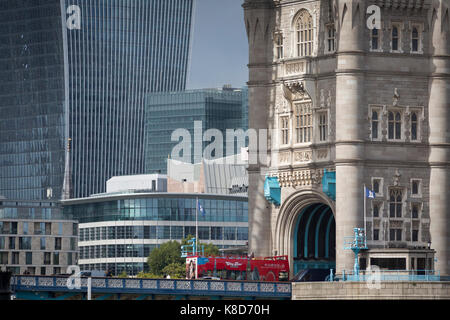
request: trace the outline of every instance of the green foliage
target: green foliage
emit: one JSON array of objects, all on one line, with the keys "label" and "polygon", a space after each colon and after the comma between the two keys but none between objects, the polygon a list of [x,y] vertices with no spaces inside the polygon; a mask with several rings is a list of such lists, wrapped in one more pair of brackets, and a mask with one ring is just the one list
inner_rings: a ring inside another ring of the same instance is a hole
[{"label": "green foliage", "polygon": [[[142,273],[138,274],[138,277],[143,278],[160,278],[168,274],[169,274],[171,278],[185,278],[186,267],[185,266],[185,258],[181,258],[181,245],[189,245],[188,240],[192,239],[193,235],[189,235],[187,238],[182,240],[181,244],[176,241],[171,241],[163,243],[159,248],[153,249],[147,259],[147,263],[149,267],[149,273]],[[212,244],[205,244],[199,243],[204,246],[204,252],[206,256],[214,255],[218,255],[219,253],[218,247]]]},{"label": "green foliage", "polygon": [[185,259],[181,257],[181,245],[176,241],[170,241],[164,243],[158,248],[152,250],[147,260],[150,269],[150,273],[157,275],[163,275],[163,271],[164,267],[174,263],[184,265],[185,263]]},{"label": "green foliage", "polygon": [[122,273],[117,276],[120,278],[127,278],[128,276],[125,270],[123,271],[122,272]]},{"label": "green foliage", "polygon": [[157,275],[150,273],[139,272],[136,277],[139,278],[151,279],[155,279],[162,278],[162,276],[158,275]]},{"label": "green foliage", "polygon": [[186,268],[185,264],[172,263],[164,267],[163,272],[164,275],[171,275],[169,276],[173,279],[184,279],[186,276]]}]

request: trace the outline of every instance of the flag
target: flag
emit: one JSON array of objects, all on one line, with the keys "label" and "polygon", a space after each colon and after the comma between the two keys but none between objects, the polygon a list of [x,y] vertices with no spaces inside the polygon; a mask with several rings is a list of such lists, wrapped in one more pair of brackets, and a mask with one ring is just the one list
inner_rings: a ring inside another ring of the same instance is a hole
[{"label": "flag", "polygon": [[201,216],[205,216],[205,210],[204,208],[198,200],[198,208],[199,212],[203,215]]},{"label": "flag", "polygon": [[374,199],[375,197],[375,192],[367,188],[365,188],[365,194],[367,198],[369,198]]}]

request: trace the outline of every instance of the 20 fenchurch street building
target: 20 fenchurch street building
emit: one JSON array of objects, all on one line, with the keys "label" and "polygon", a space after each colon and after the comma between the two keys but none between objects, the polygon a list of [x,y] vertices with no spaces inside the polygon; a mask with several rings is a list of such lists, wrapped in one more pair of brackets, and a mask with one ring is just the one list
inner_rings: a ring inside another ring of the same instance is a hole
[{"label": "20 fenchurch street building", "polygon": [[[34,199],[72,197],[80,198],[104,191],[106,180],[113,176],[144,173],[143,149],[144,105],[146,92],[180,91],[185,89],[188,68],[193,0],[98,0],[94,1],[74,0],[1,0],[0,8],[0,194],[11,199]],[[72,187],[63,193],[64,180]]]}]

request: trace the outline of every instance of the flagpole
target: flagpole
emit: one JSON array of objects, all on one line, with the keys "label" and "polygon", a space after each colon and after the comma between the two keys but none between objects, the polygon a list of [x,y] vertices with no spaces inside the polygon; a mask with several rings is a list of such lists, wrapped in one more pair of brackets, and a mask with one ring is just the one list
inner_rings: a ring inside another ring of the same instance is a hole
[{"label": "flagpole", "polygon": [[366,221],[366,199],[367,195],[366,192],[366,187],[364,183],[364,232],[365,238],[364,236],[365,242],[365,247],[367,247],[367,238]]},{"label": "flagpole", "polygon": [[[198,195],[196,198],[196,246],[195,246],[197,250],[198,236]],[[195,254],[197,254],[196,252]]]}]

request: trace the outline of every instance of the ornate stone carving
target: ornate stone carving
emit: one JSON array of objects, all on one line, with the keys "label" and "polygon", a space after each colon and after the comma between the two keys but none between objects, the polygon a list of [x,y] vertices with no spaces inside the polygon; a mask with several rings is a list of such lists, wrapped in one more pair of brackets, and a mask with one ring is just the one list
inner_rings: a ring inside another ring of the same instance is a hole
[{"label": "ornate stone carving", "polygon": [[328,149],[320,149],[316,151],[317,155],[317,159],[323,159],[327,157],[328,155]]},{"label": "ornate stone carving", "polygon": [[397,168],[393,177],[393,180],[394,186],[399,186],[399,180],[401,176],[401,175],[398,169]]},{"label": "ornate stone carving", "polygon": [[396,88],[394,88],[393,104],[393,106],[397,106],[400,98],[400,96],[398,92],[398,89]]},{"label": "ornate stone carving", "polygon": [[298,62],[285,64],[285,75],[287,76],[301,74],[305,73],[305,66],[306,62],[304,61],[300,61]]},{"label": "ornate stone carving", "polygon": [[290,161],[290,152],[282,152],[284,153],[279,153],[279,162],[282,163],[289,163]]},{"label": "ornate stone carving", "polygon": [[294,161],[297,162],[307,162],[312,160],[312,151],[300,151],[298,152],[294,152]]}]

